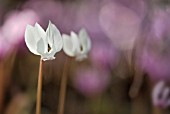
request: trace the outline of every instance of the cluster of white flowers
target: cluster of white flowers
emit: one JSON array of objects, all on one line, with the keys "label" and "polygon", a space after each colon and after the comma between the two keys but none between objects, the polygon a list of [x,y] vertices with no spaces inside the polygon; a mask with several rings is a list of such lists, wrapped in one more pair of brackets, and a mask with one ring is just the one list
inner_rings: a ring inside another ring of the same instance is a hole
[{"label": "cluster of white flowers", "polygon": [[78,35],[74,32],[71,32],[71,36],[64,34],[61,36],[60,32],[54,24],[52,24],[49,20],[49,24],[47,29],[45,32],[42,28],[37,22],[34,27],[30,25],[29,24],[26,28],[25,35],[25,41],[28,48],[32,53],[36,55],[40,55],[42,60],[51,60],[55,59],[55,54],[61,50],[63,47],[64,52],[69,56],[74,57],[76,57],[76,60],[80,61],[88,57],[87,56],[87,55],[91,48],[91,41],[85,29],[81,29]]}]

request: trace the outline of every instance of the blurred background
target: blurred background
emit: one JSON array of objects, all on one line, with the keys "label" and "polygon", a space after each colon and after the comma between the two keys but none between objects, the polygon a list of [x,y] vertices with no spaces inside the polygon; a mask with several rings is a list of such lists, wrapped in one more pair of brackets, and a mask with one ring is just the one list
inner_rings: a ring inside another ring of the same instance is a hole
[{"label": "blurred background", "polygon": [[[78,32],[82,28],[86,28],[92,42],[92,48],[88,55],[88,58],[81,62],[76,62],[73,57],[70,63],[67,67],[69,68],[66,98],[65,103],[65,114],[166,114],[170,113],[169,108],[170,104],[170,0],[0,0],[0,114],[35,114],[36,95],[37,81],[38,77],[39,61],[40,57],[32,54],[25,45],[24,38],[25,29],[27,24],[34,25],[37,21],[45,30],[50,19],[62,33],[70,34],[70,31]],[[55,55],[56,59],[52,61],[45,61],[43,65],[43,84],[42,107],[42,114],[56,114],[58,109],[59,94],[60,82],[63,71],[64,65],[67,55],[61,51]]]}]

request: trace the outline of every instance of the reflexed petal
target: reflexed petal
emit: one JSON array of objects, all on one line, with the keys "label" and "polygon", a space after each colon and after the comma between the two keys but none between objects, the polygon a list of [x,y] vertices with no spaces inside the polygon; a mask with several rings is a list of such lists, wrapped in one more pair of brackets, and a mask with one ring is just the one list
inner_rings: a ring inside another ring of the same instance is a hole
[{"label": "reflexed petal", "polygon": [[90,38],[85,29],[81,29],[79,33],[79,36],[80,40],[83,50],[84,53],[87,53],[91,48],[91,42]]},{"label": "reflexed petal", "polygon": [[154,88],[152,94],[153,101],[154,105],[157,105],[159,101],[159,96],[161,92],[165,85],[165,82],[163,81],[161,81],[157,83]]},{"label": "reflexed petal", "polygon": [[73,45],[73,50],[75,54],[79,54],[81,51],[81,47],[79,39],[77,35],[77,34],[72,31],[71,32],[71,37]]},{"label": "reflexed petal", "polygon": [[46,35],[45,31],[43,29],[37,22],[35,25],[35,27],[39,36],[41,36],[41,38],[45,39]]},{"label": "reflexed petal", "polygon": [[61,50],[63,45],[63,43],[61,35],[59,31],[56,26],[49,21],[49,24],[46,32],[47,34],[47,39],[49,44],[51,48],[54,48],[55,52],[57,52]]},{"label": "reflexed petal", "polygon": [[30,51],[36,55],[40,55],[37,51],[37,43],[40,39],[40,37],[38,37],[38,36],[34,28],[35,27],[33,27],[29,25],[27,25],[25,33],[25,41],[27,46]]},{"label": "reflexed petal", "polygon": [[44,53],[45,47],[45,45],[43,39],[40,39],[37,43],[37,52],[41,54],[42,55],[46,54]]},{"label": "reflexed petal", "polygon": [[162,99],[165,100],[167,99],[170,91],[168,87],[164,88],[162,95]]},{"label": "reflexed petal", "polygon": [[37,23],[35,24],[35,28],[39,37],[41,37],[43,39],[44,47],[44,51],[42,52],[46,53],[48,50],[48,45],[46,37],[46,34],[42,27]]},{"label": "reflexed petal", "polygon": [[62,35],[63,39],[63,49],[65,53],[69,56],[75,56],[75,55],[74,49],[75,51],[74,47],[75,48],[71,37],[65,34]]}]

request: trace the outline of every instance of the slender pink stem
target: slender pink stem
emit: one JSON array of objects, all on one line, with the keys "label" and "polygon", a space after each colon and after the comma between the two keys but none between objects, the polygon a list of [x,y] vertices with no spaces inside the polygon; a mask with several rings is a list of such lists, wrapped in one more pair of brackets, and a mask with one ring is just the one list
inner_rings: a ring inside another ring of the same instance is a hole
[{"label": "slender pink stem", "polygon": [[3,101],[4,97],[4,68],[3,70],[4,66],[3,68],[3,62],[0,62],[0,113],[4,112],[3,111],[3,102],[4,100]]},{"label": "slender pink stem", "polygon": [[37,95],[36,108],[36,114],[41,114],[41,103],[42,89],[42,68],[43,66],[41,58],[40,61],[39,69],[38,82],[37,91]]},{"label": "slender pink stem", "polygon": [[66,95],[67,81],[68,75],[67,74],[68,72],[69,58],[66,58],[66,60],[64,66],[63,74],[61,78],[60,90],[59,95],[59,101],[58,110],[58,114],[63,114],[64,112],[65,97]]}]

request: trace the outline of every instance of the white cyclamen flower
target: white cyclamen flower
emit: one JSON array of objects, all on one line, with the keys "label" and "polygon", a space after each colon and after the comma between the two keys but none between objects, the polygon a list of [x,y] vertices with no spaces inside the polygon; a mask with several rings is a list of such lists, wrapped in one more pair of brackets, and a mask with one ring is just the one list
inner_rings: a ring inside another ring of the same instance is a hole
[{"label": "white cyclamen flower", "polygon": [[166,107],[170,106],[170,97],[169,96],[170,92],[170,88],[168,87],[167,86],[165,82],[166,81],[159,81],[154,87],[152,94],[152,101],[155,106],[159,106],[161,108],[168,108]]},{"label": "white cyclamen flower", "polygon": [[76,57],[76,60],[80,61],[88,57],[87,56],[87,55],[91,48],[91,41],[88,34],[87,33],[85,29],[82,29],[80,30],[78,35],[75,33],[73,32],[72,31],[70,36],[65,34],[62,35],[63,39],[63,49],[65,53],[69,56],[74,57]]},{"label": "white cyclamen flower", "polygon": [[54,24],[52,24],[49,20],[49,24],[47,29],[46,31],[46,33],[38,23],[36,23],[34,27],[30,25],[27,25],[25,33],[25,41],[27,46],[30,51],[36,55],[40,55],[42,60],[50,60],[55,59],[54,55],[62,49],[63,43],[61,35],[59,31]]}]

